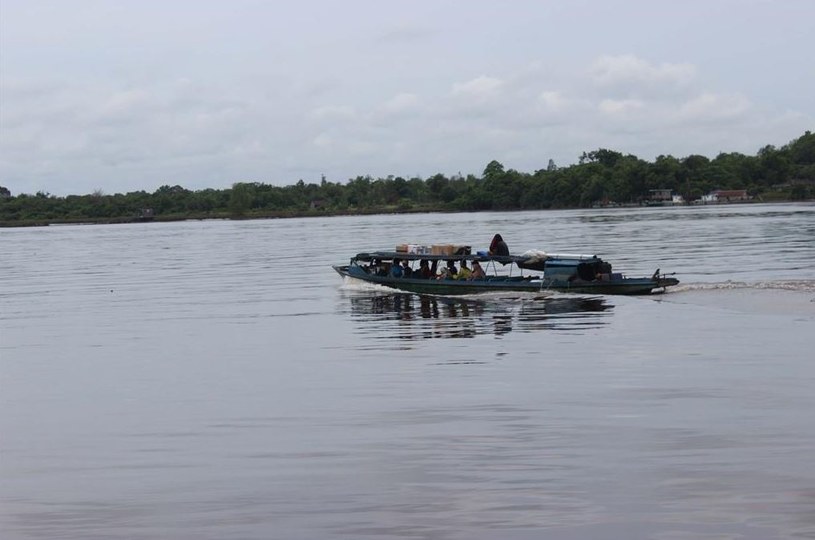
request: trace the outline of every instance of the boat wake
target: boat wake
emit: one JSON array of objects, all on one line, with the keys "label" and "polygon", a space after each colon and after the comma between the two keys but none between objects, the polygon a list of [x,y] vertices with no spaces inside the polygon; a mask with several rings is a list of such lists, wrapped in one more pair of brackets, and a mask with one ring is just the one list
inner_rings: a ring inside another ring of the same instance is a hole
[{"label": "boat wake", "polygon": [[381,285],[346,276],[344,276],[342,285],[340,287],[341,290],[347,291],[370,292],[393,294],[396,290],[391,287],[388,287]]},{"label": "boat wake", "polygon": [[779,280],[775,281],[742,282],[734,281],[729,281],[717,283],[683,283],[670,289],[667,293],[672,294],[695,291],[732,290],[777,290],[794,291],[810,293],[815,293],[815,280]]},{"label": "boat wake", "polygon": [[779,280],[775,281],[741,282],[728,281],[721,283],[685,283],[664,294],[662,300],[679,304],[701,305],[729,312],[737,312],[746,314],[777,315],[810,318],[815,317],[815,280]]}]

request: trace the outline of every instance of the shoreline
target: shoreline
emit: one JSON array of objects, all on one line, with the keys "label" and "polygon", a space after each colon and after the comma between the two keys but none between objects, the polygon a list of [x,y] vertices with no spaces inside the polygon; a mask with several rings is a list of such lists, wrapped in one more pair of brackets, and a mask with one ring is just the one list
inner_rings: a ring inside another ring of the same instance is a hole
[{"label": "shoreline", "polygon": [[[321,209],[311,209],[303,211],[288,210],[236,216],[228,213],[194,214],[173,214],[147,218],[139,216],[95,218],[40,220],[0,221],[0,228],[17,228],[80,225],[104,225],[161,222],[224,220],[240,221],[247,220],[353,216],[370,215],[434,213],[444,214],[459,213],[473,213],[484,212],[477,210],[460,210],[445,208],[423,207],[419,208],[378,207],[366,209],[337,211]],[[606,206],[541,208],[537,209],[524,208],[501,210],[503,212],[562,210],[609,210],[629,208],[673,208],[727,206],[740,205],[814,203],[815,199],[804,200],[758,200],[695,204],[665,204],[659,205],[649,204],[611,205]],[[487,210],[492,212],[497,210]]]}]

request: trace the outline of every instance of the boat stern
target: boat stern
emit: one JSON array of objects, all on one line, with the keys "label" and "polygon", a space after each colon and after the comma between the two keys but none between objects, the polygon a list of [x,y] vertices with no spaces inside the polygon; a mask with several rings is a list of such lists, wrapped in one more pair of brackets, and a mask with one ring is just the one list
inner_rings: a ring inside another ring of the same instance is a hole
[{"label": "boat stern", "polygon": [[657,288],[664,288],[677,285],[679,284],[679,280],[675,278],[671,277],[663,277],[661,276],[657,278]]},{"label": "boat stern", "polygon": [[663,274],[658,267],[651,279],[656,283],[655,288],[664,290],[668,287],[677,285],[680,281],[672,276],[675,274]]}]

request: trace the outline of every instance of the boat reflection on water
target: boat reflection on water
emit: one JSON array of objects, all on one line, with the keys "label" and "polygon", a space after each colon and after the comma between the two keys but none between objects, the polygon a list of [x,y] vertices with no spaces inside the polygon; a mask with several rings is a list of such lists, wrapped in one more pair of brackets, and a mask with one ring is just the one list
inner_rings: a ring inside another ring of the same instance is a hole
[{"label": "boat reflection on water", "polygon": [[442,297],[396,293],[391,294],[345,293],[345,299],[349,302],[352,319],[359,323],[359,332],[376,338],[409,340],[441,338],[470,338],[491,333],[498,336],[511,332],[534,332],[543,330],[578,333],[608,324],[607,312],[614,306],[604,297],[582,297],[573,295],[502,297],[478,298]]}]

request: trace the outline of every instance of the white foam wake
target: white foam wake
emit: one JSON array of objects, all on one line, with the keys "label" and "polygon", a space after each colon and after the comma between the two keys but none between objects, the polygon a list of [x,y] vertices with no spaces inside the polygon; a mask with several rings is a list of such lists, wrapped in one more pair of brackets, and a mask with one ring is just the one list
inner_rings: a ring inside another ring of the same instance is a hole
[{"label": "white foam wake", "polygon": [[730,281],[715,283],[685,283],[669,288],[667,291],[675,293],[691,291],[718,290],[738,290],[742,289],[777,290],[797,291],[811,293],[815,293],[815,280],[778,280],[774,281],[743,282],[735,281]]}]

